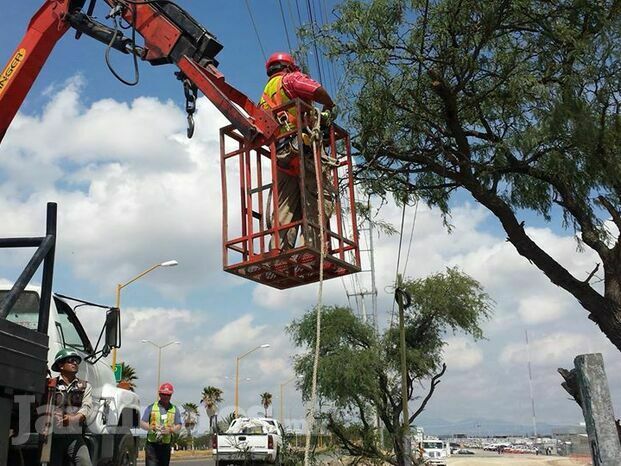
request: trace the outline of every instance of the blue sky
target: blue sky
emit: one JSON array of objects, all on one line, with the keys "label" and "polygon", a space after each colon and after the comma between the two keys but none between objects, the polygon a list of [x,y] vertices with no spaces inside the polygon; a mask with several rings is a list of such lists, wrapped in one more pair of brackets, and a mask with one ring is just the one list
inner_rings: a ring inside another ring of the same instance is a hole
[{"label": "blue sky", "polygon": [[[0,236],[37,235],[43,231],[46,201],[59,202],[59,235],[55,287],[58,292],[112,304],[115,286],[157,262],[178,259],[179,267],[158,270],[123,290],[124,344],[119,357],[138,368],[139,394],[149,402],[155,385],[155,351],[139,341],[148,338],[161,343],[176,339],[182,344],[164,350],[162,378],[177,384],[177,401],[196,401],[203,385],[216,385],[224,388],[225,407],[233,404],[232,381],[236,355],[265,342],[273,347],[243,359],[241,405],[255,415],[261,391],[273,392],[277,408],[278,384],[291,377],[291,356],[294,351],[283,328],[315,303],[316,287],[312,285],[289,291],[272,290],[221,272],[220,240],[220,178],[218,154],[218,129],[227,123],[205,98],[200,99],[196,135],[191,141],[186,140],[182,90],[170,66],[156,68],[141,63],[141,83],[135,87],[122,86],[108,71],[104,61],[104,46],[84,36],[78,43],[69,32],[56,48],[0,147],[0,206],[3,212]],[[476,343],[457,335],[450,335],[446,355],[449,369],[425,415],[427,422],[486,417],[531,424],[524,331],[529,332],[538,419],[551,423],[577,423],[581,412],[564,396],[555,367],[570,367],[575,354],[596,351],[604,353],[612,387],[620,387],[621,361],[614,347],[597,331],[576,302],[515,253],[492,216],[461,195],[455,202],[453,216],[454,234],[446,234],[438,212],[420,206],[406,275],[420,277],[456,264],[479,280],[497,303],[495,317],[485,326],[486,340]],[[208,2],[180,1],[186,9],[224,44],[219,67],[229,81],[256,101],[265,82],[264,59],[244,1]],[[578,253],[570,233],[533,219],[526,226],[545,248],[579,276],[586,276],[596,261],[591,252]],[[394,276],[398,239],[381,234],[375,238],[380,323],[387,323],[391,307],[389,285]],[[40,2],[8,2],[0,19],[0,63],[7,61]],[[270,0],[248,1],[266,53],[288,47],[277,1]],[[349,279],[326,283],[324,303],[344,305],[355,286],[369,287],[362,275],[357,285]],[[13,280],[26,256],[2,253],[0,279]],[[291,384],[287,391],[287,415],[302,419],[303,407]],[[397,226],[401,210],[389,203],[378,215]],[[114,62],[125,75],[131,77],[128,56],[114,56]],[[100,316],[84,315],[93,335]],[[404,230],[409,234],[415,211],[410,208]],[[282,1],[287,17],[290,5],[297,18],[294,1]],[[621,389],[613,389],[613,399],[621,401]],[[298,2],[305,22],[306,2]],[[102,1],[96,15],[105,16]]]}]

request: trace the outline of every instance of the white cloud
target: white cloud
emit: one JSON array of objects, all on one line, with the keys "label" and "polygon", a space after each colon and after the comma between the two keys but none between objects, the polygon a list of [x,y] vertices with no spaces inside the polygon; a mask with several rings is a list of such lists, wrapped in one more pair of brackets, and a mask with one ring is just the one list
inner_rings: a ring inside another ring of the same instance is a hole
[{"label": "white cloud", "polygon": [[484,359],[482,350],[475,346],[477,345],[470,340],[463,337],[459,337],[455,338],[451,338],[447,340],[447,345],[444,349],[444,358],[448,368],[451,370],[465,371],[481,365]]},{"label": "white cloud", "polygon": [[565,315],[567,311],[572,307],[566,295],[559,292],[552,292],[547,295],[530,296],[519,300],[518,312],[523,321],[528,324],[533,324],[557,320]]},{"label": "white cloud", "polygon": [[[568,360],[568,355],[577,355],[586,345],[586,339],[583,335],[572,333],[564,333],[558,332],[530,341],[530,355],[531,361],[535,364],[566,364]],[[516,364],[525,365],[528,360],[528,351],[525,343],[513,343],[505,346],[499,357],[500,362],[504,364]]]},{"label": "white cloud", "polygon": [[[44,224],[45,202],[52,200],[59,203],[58,258],[70,263],[77,278],[97,284],[104,290],[112,289],[117,280],[127,279],[155,263],[174,258],[181,264],[176,270],[154,273],[148,281],[167,293],[181,296],[209,279],[233,286],[241,281],[220,273],[220,235],[221,203],[218,131],[225,121],[218,111],[204,98],[198,101],[197,130],[193,140],[185,140],[185,117],[173,103],[141,97],[129,104],[108,99],[85,107],[80,103],[81,79],[73,79],[51,99],[40,117],[19,116],[4,140],[0,150],[0,157],[7,162],[2,170],[7,182],[0,184],[0,206],[4,216],[12,221],[0,224],[0,236],[40,234]],[[174,286],[167,284],[173,276],[177,278]]]},{"label": "white cloud", "polygon": [[240,354],[245,351],[264,343],[259,343],[255,345],[258,337],[264,333],[265,326],[252,326],[254,318],[252,315],[245,315],[240,318],[224,326],[213,336],[212,341],[216,348],[223,350],[230,350],[235,349]]}]

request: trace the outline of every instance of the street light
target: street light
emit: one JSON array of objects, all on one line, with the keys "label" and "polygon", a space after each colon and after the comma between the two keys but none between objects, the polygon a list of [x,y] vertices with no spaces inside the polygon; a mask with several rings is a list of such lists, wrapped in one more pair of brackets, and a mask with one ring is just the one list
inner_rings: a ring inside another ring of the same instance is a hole
[{"label": "street light", "polygon": [[270,348],[270,344],[263,344],[256,347],[237,357],[236,360],[236,368],[235,391],[235,418],[239,417],[238,416],[239,404],[239,363],[241,359],[255,351],[261,349]]},{"label": "street light", "polygon": [[157,386],[156,390],[159,390],[160,382],[161,359],[161,350],[171,345],[175,344],[179,345],[181,343],[178,341],[172,341],[167,343],[163,345],[159,345],[150,340],[146,340],[144,339],[143,338],[142,343],[148,343],[158,349],[158,354],[157,377]]},{"label": "street light", "polygon": [[[116,308],[120,310],[120,300],[121,290],[125,287],[149,273],[157,268],[162,267],[168,267],[177,266],[178,262],[175,260],[170,260],[155,265],[142,272],[130,280],[123,284],[117,284],[116,289]],[[117,359],[117,348],[112,348],[112,362],[111,366],[114,371]]]},{"label": "street light", "polygon": [[284,387],[295,380],[304,377],[301,375],[298,375],[294,376],[288,380],[280,384],[280,408],[279,412],[280,416],[280,423],[283,427],[284,429]]}]

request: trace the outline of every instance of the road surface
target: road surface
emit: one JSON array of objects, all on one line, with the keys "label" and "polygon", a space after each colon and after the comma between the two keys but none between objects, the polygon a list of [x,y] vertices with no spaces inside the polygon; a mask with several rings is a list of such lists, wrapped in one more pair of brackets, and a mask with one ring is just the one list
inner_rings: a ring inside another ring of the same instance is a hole
[{"label": "road surface", "polygon": [[[529,455],[516,455],[484,456],[473,455],[463,456],[454,455],[448,459],[448,466],[550,466],[589,466],[592,464],[584,460],[573,460],[568,458],[552,456],[552,457]],[[170,465],[177,466],[214,466],[214,459],[183,459],[173,460]],[[138,466],[144,466],[144,461],[139,461]]]},{"label": "road surface", "polygon": [[471,456],[470,455],[461,457],[459,455],[455,455],[449,458],[448,466],[483,466],[487,465],[526,466],[586,466],[592,464],[586,460],[577,460],[564,457],[551,456],[521,455],[511,455],[507,454],[505,455],[483,457],[475,455]]},{"label": "road surface", "polygon": [[[173,456],[171,461],[171,465],[178,466],[214,466],[214,462],[213,459],[183,459],[175,460]],[[138,461],[138,466],[144,466],[144,461]]]}]

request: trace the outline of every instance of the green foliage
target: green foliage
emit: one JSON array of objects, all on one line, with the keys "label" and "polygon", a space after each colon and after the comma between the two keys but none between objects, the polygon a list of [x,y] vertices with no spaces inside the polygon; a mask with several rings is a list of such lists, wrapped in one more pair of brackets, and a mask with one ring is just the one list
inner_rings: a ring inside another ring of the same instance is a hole
[{"label": "green foliage", "polygon": [[[328,402],[334,407],[323,414],[326,425],[343,447],[355,456],[384,460],[396,465],[402,453],[399,448],[401,403],[400,360],[397,331],[391,327],[381,335],[376,335],[373,327],[361,321],[347,308],[331,306],[322,309],[322,326],[317,388],[318,395],[323,402]],[[445,370],[442,354],[446,336],[458,332],[480,340],[483,336],[480,324],[491,315],[493,303],[475,280],[456,269],[450,269],[423,279],[406,281],[401,285],[412,297],[411,306],[406,309],[405,327],[406,333],[406,356],[409,399],[421,399],[419,407],[410,417],[410,424],[422,412]],[[304,400],[310,400],[317,312],[315,308],[293,322],[287,329],[295,344],[306,351],[295,358],[295,370],[301,377],[299,384]],[[373,412],[377,412],[385,425],[394,448],[394,455],[386,455],[378,444],[378,433],[374,427]],[[424,393],[415,393],[417,389]]]},{"label": "green foliage", "polygon": [[120,382],[126,383],[130,391],[135,391],[136,386],[135,381],[139,379],[136,374],[136,370],[130,365],[122,361],[121,366],[121,375]]},{"label": "green foliage", "polygon": [[[554,283],[573,294],[612,341],[621,349],[621,336],[615,324],[621,317],[621,273],[618,236],[604,224],[610,220],[621,231],[621,97],[621,4],[612,0],[431,0],[343,0],[336,10],[336,20],[320,33],[322,41],[347,78],[341,102],[359,159],[358,179],[369,191],[383,197],[393,196],[400,202],[413,195],[436,207],[448,218],[452,194],[463,189],[499,219],[510,242]],[[599,255],[606,276],[604,293],[584,282],[588,269],[576,276],[535,243],[520,219],[527,211],[549,221],[556,219]]]}]

